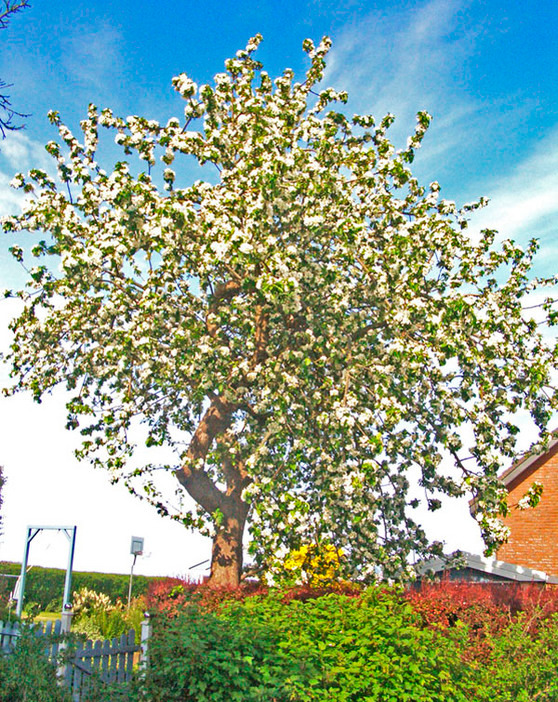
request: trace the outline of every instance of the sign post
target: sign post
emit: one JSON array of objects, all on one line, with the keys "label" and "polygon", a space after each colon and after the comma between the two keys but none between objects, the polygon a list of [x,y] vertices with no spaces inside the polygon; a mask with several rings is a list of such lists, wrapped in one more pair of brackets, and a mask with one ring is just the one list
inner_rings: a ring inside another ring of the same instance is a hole
[{"label": "sign post", "polygon": [[134,568],[136,561],[138,555],[142,555],[144,550],[144,541],[143,537],[132,536],[131,541],[131,546],[130,551],[133,556],[133,560],[131,568],[130,578],[129,582],[128,595],[127,608],[129,611],[131,600],[133,578],[133,574]]}]

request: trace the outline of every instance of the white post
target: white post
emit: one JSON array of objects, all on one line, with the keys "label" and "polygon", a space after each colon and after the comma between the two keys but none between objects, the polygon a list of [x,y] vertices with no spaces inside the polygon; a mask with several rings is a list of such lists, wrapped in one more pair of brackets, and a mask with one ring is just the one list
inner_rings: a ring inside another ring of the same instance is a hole
[{"label": "white post", "polygon": [[144,612],[144,619],[141,626],[141,648],[140,667],[143,671],[147,668],[148,662],[148,656],[149,640],[151,636],[151,617],[149,612]]},{"label": "white post", "polygon": [[61,625],[60,634],[68,634],[71,629],[71,624],[73,616],[73,611],[71,603],[65,603],[64,606],[61,617]]},{"label": "white post", "polygon": [[[72,606],[70,603],[66,603],[63,608],[61,618],[60,634],[65,637],[70,633],[73,614]],[[63,660],[64,652],[67,646],[67,642],[64,637],[59,645],[58,654],[60,661],[57,671],[58,676],[62,681],[65,679],[67,671],[67,662]]]},{"label": "white post", "polygon": [[[73,561],[75,550],[76,535],[77,527],[73,525],[73,527],[62,529],[69,540],[70,545],[68,562],[65,579],[63,601],[63,612],[67,605],[71,606],[70,602],[71,598],[71,583],[72,577]],[[64,613],[62,616],[62,621],[64,621]]]}]

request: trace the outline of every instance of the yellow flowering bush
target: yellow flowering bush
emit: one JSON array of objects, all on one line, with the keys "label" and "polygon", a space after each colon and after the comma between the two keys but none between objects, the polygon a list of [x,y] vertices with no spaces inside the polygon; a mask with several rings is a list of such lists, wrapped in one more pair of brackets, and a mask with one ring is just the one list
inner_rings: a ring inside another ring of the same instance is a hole
[{"label": "yellow flowering bush", "polygon": [[317,587],[325,585],[330,585],[338,580],[342,550],[328,543],[321,543],[317,544],[308,544],[290,552],[283,565],[283,569],[299,583],[307,584],[313,587]]}]

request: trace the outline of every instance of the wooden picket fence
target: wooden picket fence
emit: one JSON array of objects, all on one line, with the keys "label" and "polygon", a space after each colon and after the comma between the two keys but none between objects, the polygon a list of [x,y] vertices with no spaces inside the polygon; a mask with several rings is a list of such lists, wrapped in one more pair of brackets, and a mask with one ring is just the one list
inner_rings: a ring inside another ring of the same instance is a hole
[{"label": "wooden picket fence", "polygon": [[[74,702],[80,702],[81,698],[90,687],[94,678],[105,683],[127,683],[132,679],[135,661],[142,667],[147,663],[147,647],[150,634],[150,625],[147,619],[142,625],[142,644],[136,644],[134,629],[111,640],[94,642],[90,640],[78,643],[70,637],[66,636],[60,620],[34,625],[35,634],[45,640],[45,654],[58,668],[58,674],[61,681],[71,692]],[[0,649],[3,655],[8,654],[15,647],[20,636],[20,628],[18,623],[4,623],[0,621]]]},{"label": "wooden picket fence", "polygon": [[[61,650],[61,645],[62,627],[61,620],[57,620],[53,622],[49,621],[43,624],[38,623],[34,625],[34,630],[37,636],[45,639],[45,655],[52,660],[56,660]],[[7,654],[16,646],[20,636],[20,626],[18,622],[7,622],[5,623],[0,620],[0,652]]]},{"label": "wooden picket fence", "polygon": [[75,702],[79,702],[83,694],[88,691],[94,677],[105,683],[125,683],[131,681],[135,654],[141,654],[141,646],[135,644],[135,633],[133,629],[128,632],[111,640],[95,641],[88,640],[74,650],[68,651],[67,657],[63,654],[60,676],[66,686],[71,692]]}]

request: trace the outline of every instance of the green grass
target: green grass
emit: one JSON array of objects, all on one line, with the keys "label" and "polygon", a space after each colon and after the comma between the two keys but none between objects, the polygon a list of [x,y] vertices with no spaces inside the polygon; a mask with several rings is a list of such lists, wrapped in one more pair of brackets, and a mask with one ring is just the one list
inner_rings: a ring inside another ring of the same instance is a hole
[{"label": "green grass", "polygon": [[61,612],[42,612],[35,617],[35,621],[54,621],[61,618]]}]

